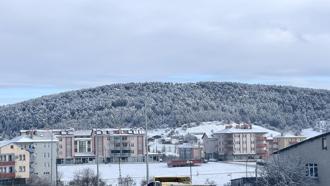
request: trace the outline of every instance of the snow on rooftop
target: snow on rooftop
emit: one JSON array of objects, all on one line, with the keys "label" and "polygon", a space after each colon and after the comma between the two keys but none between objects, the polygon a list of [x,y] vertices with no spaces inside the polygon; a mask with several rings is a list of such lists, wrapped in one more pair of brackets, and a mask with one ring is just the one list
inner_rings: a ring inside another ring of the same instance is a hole
[{"label": "snow on rooftop", "polygon": [[6,140],[4,141],[0,141],[0,147],[6,146],[7,145],[13,142],[10,142],[12,141]]},{"label": "snow on rooftop", "polygon": [[222,133],[220,134],[229,133],[227,134],[231,133],[229,134],[236,133],[268,133],[264,130],[260,129],[253,129],[255,128],[249,129],[244,129],[230,128],[226,128],[228,129],[224,129],[220,131],[214,132],[217,133]]},{"label": "snow on rooftop", "polygon": [[[206,133],[209,137],[216,132],[220,131],[225,129],[226,123],[219,121],[211,121],[209,122],[203,122],[198,125],[198,127],[196,123],[185,125],[187,126],[191,125],[191,127],[181,127],[174,129],[174,133],[180,135],[185,136],[183,135],[190,134],[199,135],[202,133]],[[280,135],[280,132],[274,131],[261,126],[255,125],[252,124],[252,128],[253,130],[267,133],[266,136],[276,136]],[[154,130],[148,131],[148,136],[161,135],[166,135],[171,131],[168,129],[156,129]],[[237,124],[231,124],[234,126]],[[245,130],[247,129],[242,129]]]},{"label": "snow on rooftop", "polygon": [[53,142],[51,141],[55,142],[58,141],[55,136],[53,139],[53,141],[51,138],[35,137],[31,138],[27,136],[19,136],[17,137],[16,137],[10,140],[11,142],[16,143],[31,143],[46,142]]},{"label": "snow on rooftop", "polygon": [[301,135],[306,137],[307,138],[311,138],[319,135],[323,133],[316,131],[312,128],[306,128],[308,129],[303,129],[301,133]]},{"label": "snow on rooftop", "polygon": [[74,130],[74,135],[81,136],[90,136],[92,132],[92,130],[76,130],[75,132]]}]

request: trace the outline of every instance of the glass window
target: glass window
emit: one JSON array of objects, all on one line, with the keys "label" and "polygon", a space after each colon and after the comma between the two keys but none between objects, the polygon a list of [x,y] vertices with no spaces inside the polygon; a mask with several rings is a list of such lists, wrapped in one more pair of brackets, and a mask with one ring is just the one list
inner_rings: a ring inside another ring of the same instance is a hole
[{"label": "glass window", "polygon": [[327,150],[327,144],[326,141],[327,143],[326,137],[322,137],[322,150]]},{"label": "glass window", "polygon": [[306,165],[306,176],[311,177],[317,178],[318,176],[318,168],[317,164],[313,163],[309,163],[307,164]]}]

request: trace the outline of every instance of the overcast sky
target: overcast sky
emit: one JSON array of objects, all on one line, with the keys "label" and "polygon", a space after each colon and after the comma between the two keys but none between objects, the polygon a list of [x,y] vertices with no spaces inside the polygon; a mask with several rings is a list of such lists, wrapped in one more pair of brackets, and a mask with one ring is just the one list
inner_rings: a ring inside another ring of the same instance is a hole
[{"label": "overcast sky", "polygon": [[0,104],[8,104],[43,95],[69,90],[122,82],[166,81],[175,82],[217,81],[236,81],[240,82],[285,85],[330,89],[330,1],[312,0],[240,0],[236,1],[208,0],[162,0],[117,1],[105,0],[58,0],[54,1],[44,0],[0,0]]}]

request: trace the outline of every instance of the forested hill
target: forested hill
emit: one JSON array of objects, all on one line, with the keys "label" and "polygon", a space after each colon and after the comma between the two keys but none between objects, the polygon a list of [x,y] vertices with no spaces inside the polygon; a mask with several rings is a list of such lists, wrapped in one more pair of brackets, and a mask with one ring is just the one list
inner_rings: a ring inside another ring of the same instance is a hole
[{"label": "forested hill", "polygon": [[149,123],[151,127],[176,127],[185,123],[218,120],[252,123],[280,129],[288,128],[299,129],[315,125],[318,120],[330,120],[330,91],[280,86],[252,85],[235,83],[202,82],[198,83],[177,84],[169,83],[141,83],[119,84],[110,85],[47,96],[15,104],[0,107],[0,131],[6,136],[13,134],[21,129],[44,128],[65,128],[69,127],[82,128],[111,127],[121,126],[123,127],[144,126],[144,113],[145,101],[148,109]]}]

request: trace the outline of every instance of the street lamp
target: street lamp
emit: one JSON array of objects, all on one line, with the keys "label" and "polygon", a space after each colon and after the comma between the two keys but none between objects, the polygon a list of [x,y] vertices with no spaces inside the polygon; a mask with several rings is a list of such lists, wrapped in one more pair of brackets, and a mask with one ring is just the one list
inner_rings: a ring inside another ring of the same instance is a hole
[{"label": "street lamp", "polygon": [[95,148],[96,152],[96,156],[97,172],[97,186],[99,185],[99,147],[98,149],[99,145],[99,141],[98,139],[100,134],[101,136],[102,132],[102,131],[98,129],[97,128],[95,132],[96,136],[95,135],[96,139],[96,144],[95,142],[96,146]]},{"label": "street lamp", "polygon": [[252,156],[248,156],[246,160],[246,179],[248,177],[248,173],[247,169],[248,165],[248,160],[250,159],[254,159],[254,157]]},{"label": "street lamp", "polygon": [[192,165],[193,161],[192,160],[188,160],[187,163],[188,164],[189,164],[190,170],[190,174],[191,184],[192,182]]}]

